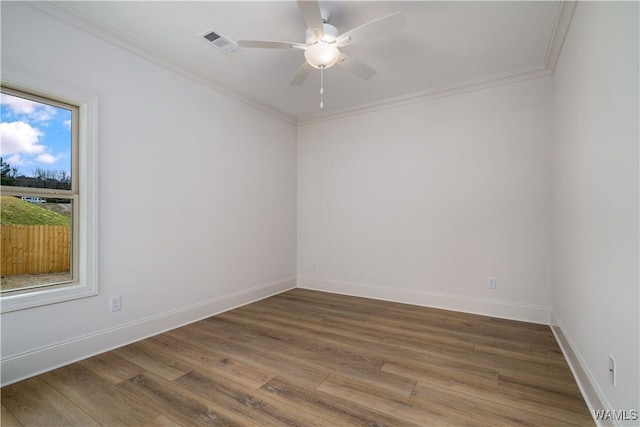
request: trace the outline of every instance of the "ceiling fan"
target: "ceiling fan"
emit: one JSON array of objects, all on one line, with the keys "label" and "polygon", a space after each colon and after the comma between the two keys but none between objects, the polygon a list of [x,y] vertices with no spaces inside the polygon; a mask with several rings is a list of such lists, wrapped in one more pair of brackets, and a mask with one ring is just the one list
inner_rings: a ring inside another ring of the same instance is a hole
[{"label": "ceiling fan", "polygon": [[248,48],[294,49],[304,51],[305,61],[290,81],[291,86],[301,85],[315,68],[321,70],[321,100],[320,107],[323,107],[322,97],[323,91],[323,71],[337,64],[364,79],[370,79],[376,74],[375,70],[367,65],[341,52],[340,48],[392,31],[403,28],[406,24],[404,15],[398,12],[369,22],[344,33],[340,34],[337,28],[328,23],[330,16],[328,11],[320,8],[317,0],[298,0],[297,3],[307,28],[305,32],[305,43],[252,40],[237,40],[239,47]]}]

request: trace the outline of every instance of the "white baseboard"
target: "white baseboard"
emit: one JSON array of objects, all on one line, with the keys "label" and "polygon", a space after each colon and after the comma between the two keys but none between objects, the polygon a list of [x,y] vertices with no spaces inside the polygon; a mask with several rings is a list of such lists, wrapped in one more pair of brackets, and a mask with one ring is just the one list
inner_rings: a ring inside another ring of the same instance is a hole
[{"label": "white baseboard", "polygon": [[52,345],[5,358],[0,361],[2,387],[112,349],[176,328],[291,289],[296,287],[296,278],[291,278],[261,285],[167,312],[79,337]]},{"label": "white baseboard", "polygon": [[[556,313],[551,312],[551,328],[572,372],[577,384],[588,407],[591,415],[594,416],[594,410],[598,409],[603,410],[611,410],[611,407],[599,389],[594,378],[580,353],[571,339],[569,335],[565,334],[566,329]],[[619,426],[620,424],[615,420],[594,420],[599,427],[612,426]]]},{"label": "white baseboard", "polygon": [[298,277],[298,287],[300,288],[389,301],[469,313],[542,324],[549,324],[550,318],[550,307],[529,305],[517,303],[484,299],[446,294],[441,294],[409,289],[382,287],[367,284],[305,277]]}]

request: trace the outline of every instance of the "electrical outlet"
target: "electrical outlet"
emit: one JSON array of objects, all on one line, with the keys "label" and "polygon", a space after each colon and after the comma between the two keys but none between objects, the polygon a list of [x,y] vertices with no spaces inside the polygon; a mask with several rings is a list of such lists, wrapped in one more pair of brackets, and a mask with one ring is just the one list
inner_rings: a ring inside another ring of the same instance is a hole
[{"label": "electrical outlet", "polygon": [[113,312],[121,310],[121,296],[114,296],[110,298],[110,311]]},{"label": "electrical outlet", "polygon": [[609,380],[614,387],[616,386],[616,364],[615,360],[613,356],[609,355]]},{"label": "electrical outlet", "polygon": [[320,263],[318,261],[314,261],[313,264],[313,270],[315,271],[319,271],[320,269]]},{"label": "electrical outlet", "polygon": [[496,287],[496,278],[494,277],[488,277],[487,280],[487,288],[491,289],[495,289]]}]

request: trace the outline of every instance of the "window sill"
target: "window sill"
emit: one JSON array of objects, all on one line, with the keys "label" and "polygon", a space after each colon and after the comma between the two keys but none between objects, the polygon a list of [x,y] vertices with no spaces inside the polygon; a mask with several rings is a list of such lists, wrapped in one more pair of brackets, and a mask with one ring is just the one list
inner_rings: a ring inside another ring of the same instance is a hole
[{"label": "window sill", "polygon": [[97,286],[90,286],[77,282],[70,284],[66,284],[42,290],[3,295],[0,301],[0,313],[5,313],[15,311],[77,299],[98,295]]}]

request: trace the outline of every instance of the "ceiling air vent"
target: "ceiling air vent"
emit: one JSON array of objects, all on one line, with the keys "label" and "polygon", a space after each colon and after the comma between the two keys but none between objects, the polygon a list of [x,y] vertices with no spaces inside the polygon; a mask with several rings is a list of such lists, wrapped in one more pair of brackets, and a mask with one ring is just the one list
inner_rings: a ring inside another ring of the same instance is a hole
[{"label": "ceiling air vent", "polygon": [[208,31],[201,35],[206,41],[228,54],[234,53],[240,49],[237,44],[223,36],[220,35],[212,30]]}]

